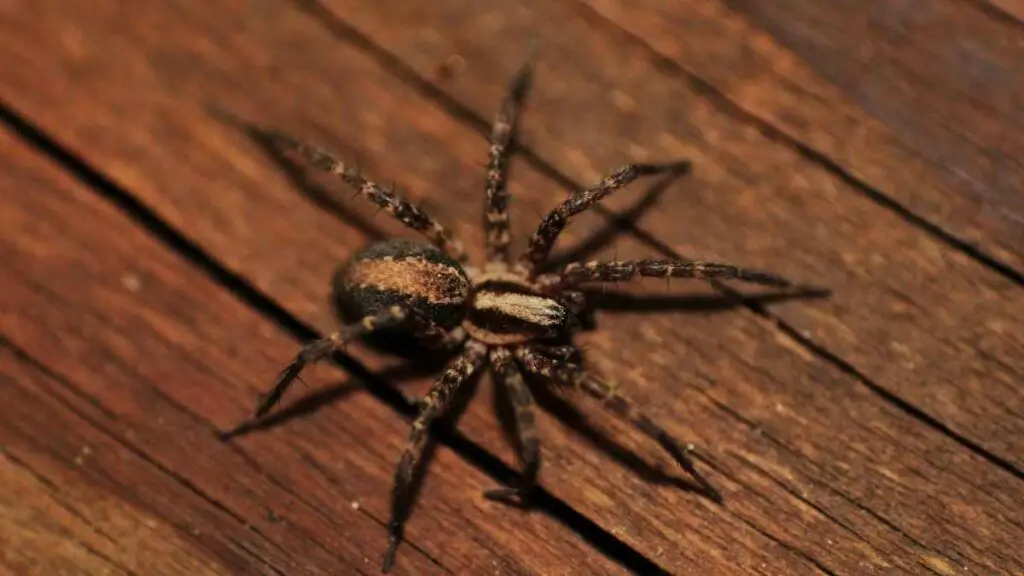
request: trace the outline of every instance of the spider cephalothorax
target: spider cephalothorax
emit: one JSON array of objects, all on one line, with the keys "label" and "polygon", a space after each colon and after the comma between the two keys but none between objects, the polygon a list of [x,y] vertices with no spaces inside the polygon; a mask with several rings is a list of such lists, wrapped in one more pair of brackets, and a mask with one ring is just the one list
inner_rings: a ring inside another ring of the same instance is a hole
[{"label": "spider cephalothorax", "polygon": [[523,505],[536,481],[540,463],[539,441],[535,429],[534,400],[522,374],[565,387],[574,387],[602,401],[606,407],[660,444],[714,499],[720,499],[714,488],[697,472],[685,448],[636,408],[622,393],[582,368],[580,351],[571,343],[570,336],[584,301],[581,285],[590,282],[626,281],[639,277],[736,279],[776,287],[791,287],[791,283],[777,276],[720,263],[679,260],[594,261],[568,264],[553,272],[538,273],[558,237],[571,218],[640,176],[683,172],[689,168],[687,160],[660,164],[629,164],[609,173],[597,185],[574,193],[542,219],[524,254],[514,261],[509,256],[508,195],[505,182],[506,164],[519,110],[532,72],[528,62],[517,73],[492,127],[484,203],[487,259],[481,271],[469,267],[461,245],[445,228],[419,208],[361,176],[358,170],[321,150],[280,133],[245,125],[250,133],[285,150],[296,152],[315,166],[333,174],[409,228],[422,233],[429,242],[391,240],[375,243],[338,268],[333,284],[334,303],[347,324],[330,336],[306,344],[256,408],[256,419],[269,412],[306,365],[325,358],[354,338],[374,335],[409,336],[422,344],[455,354],[445,371],[419,404],[420,410],[394,476],[388,548],[382,565],[385,572],[393,565],[413,473],[426,445],[428,425],[444,411],[456,390],[489,363],[497,382],[507,387],[521,439],[523,471],[516,485],[486,492],[487,498]]}]

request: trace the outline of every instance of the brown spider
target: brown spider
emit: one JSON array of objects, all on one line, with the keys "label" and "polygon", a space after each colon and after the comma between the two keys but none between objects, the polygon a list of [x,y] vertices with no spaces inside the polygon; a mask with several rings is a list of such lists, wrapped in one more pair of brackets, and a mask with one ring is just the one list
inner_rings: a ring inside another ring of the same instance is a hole
[{"label": "brown spider", "polygon": [[698,472],[687,454],[692,447],[683,447],[614,388],[583,369],[580,350],[570,342],[576,317],[586,305],[581,283],[633,280],[637,277],[735,279],[776,287],[793,287],[789,281],[774,275],[721,263],[674,260],[638,260],[571,263],[552,273],[537,273],[569,219],[641,176],[688,171],[688,160],[659,164],[629,164],[609,173],[595,186],[575,193],[544,217],[523,255],[511,260],[506,165],[517,118],[533,73],[529,59],[515,75],[491,129],[485,201],[486,261],[483,271],[467,266],[467,257],[459,241],[431,216],[394,193],[362,177],[356,168],[332,157],[325,150],[296,141],[287,135],[246,125],[261,137],[335,175],[406,226],[424,235],[431,243],[400,239],[376,242],[339,267],[333,277],[333,298],[341,317],[351,322],[329,336],[306,344],[257,406],[254,420],[268,414],[306,365],[327,358],[354,338],[372,335],[396,338],[412,336],[418,343],[457,355],[419,404],[419,412],[394,475],[388,545],[381,569],[386,573],[393,565],[404,522],[403,515],[414,473],[428,438],[428,427],[446,408],[456,391],[489,363],[498,381],[507,387],[521,441],[522,472],[516,485],[486,491],[485,498],[525,506],[538,477],[540,455],[532,395],[524,381],[523,371],[559,386],[573,386],[604,402],[605,406],[657,442],[716,501],[721,496]]}]

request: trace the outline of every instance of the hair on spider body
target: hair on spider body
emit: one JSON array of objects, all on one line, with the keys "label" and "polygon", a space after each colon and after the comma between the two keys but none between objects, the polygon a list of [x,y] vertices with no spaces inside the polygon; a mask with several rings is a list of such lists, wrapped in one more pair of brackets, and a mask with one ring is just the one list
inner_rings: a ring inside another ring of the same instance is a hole
[{"label": "hair on spider body", "polygon": [[363,336],[369,343],[393,352],[401,352],[424,345],[436,346],[440,335],[461,327],[470,337],[490,345],[511,345],[533,340],[565,338],[578,323],[570,309],[583,306],[579,296],[565,303],[536,289],[520,275],[503,270],[469,274],[460,263],[430,244],[406,239],[394,239],[374,243],[356,254],[336,270],[332,285],[334,308],[344,321],[355,322],[374,317],[395,306],[408,311],[409,316],[395,326],[375,330]]},{"label": "hair on spider body", "polygon": [[394,473],[387,546],[382,567],[385,572],[392,567],[409,508],[414,474],[425,448],[431,423],[444,413],[456,392],[488,365],[497,383],[508,390],[520,438],[522,471],[515,484],[486,492],[488,499],[520,505],[527,505],[541,465],[533,397],[524,374],[558,388],[572,387],[599,401],[605,408],[655,442],[716,501],[721,496],[695,467],[687,449],[639,409],[616,387],[589,372],[571,334],[579,327],[577,315],[588,311],[581,284],[626,281],[642,278],[732,279],[780,288],[794,288],[792,283],[776,275],[723,263],[682,260],[646,260],[575,262],[540,273],[555,242],[572,217],[592,207],[614,191],[643,176],[684,172],[691,164],[685,160],[659,164],[628,164],[606,174],[598,183],[574,193],[542,219],[523,254],[513,260],[511,255],[506,175],[511,141],[531,76],[531,64],[528,60],[514,77],[492,125],[484,193],[485,263],[481,272],[466,266],[468,259],[459,240],[432,217],[394,192],[362,177],[358,169],[337,159],[324,150],[298,141],[285,134],[255,127],[223,112],[218,114],[286,151],[296,152],[316,167],[334,175],[405,226],[422,234],[429,243],[400,239],[377,242],[360,251],[336,270],[332,283],[332,305],[345,323],[335,333],[305,344],[257,405],[253,419],[261,418],[273,408],[307,365],[325,359],[352,339],[361,338],[391,350],[400,343],[455,353],[442,373],[418,404],[419,411]]},{"label": "hair on spider body", "polygon": [[383,312],[396,306],[409,311],[411,317],[391,327],[376,330],[364,335],[364,340],[390,352],[405,353],[416,351],[437,341],[439,335],[457,328],[465,316],[471,289],[469,275],[459,262],[430,244],[408,239],[392,239],[373,243],[357,253],[337,268],[332,283],[332,302],[336,312],[345,322],[359,322],[368,317],[376,317]]}]

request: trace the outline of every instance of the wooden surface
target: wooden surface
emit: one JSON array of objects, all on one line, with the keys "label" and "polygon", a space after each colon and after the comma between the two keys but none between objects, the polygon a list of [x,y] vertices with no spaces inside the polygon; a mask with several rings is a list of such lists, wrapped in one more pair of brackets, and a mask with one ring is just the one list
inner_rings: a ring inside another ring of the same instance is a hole
[{"label": "wooden surface", "polygon": [[[675,435],[696,444],[726,501],[718,506],[677,485],[682,475],[644,438],[586,403],[541,414],[544,489],[538,509],[527,514],[487,502],[479,493],[511,478],[518,461],[498,422],[489,377],[433,454],[395,574],[1024,574],[1024,50],[1024,6],[1012,0],[861,1],[619,0],[386,2],[237,0],[209,3],[9,0],[0,4],[3,310],[0,326],[0,574],[375,574],[384,548],[390,476],[407,433],[411,396],[423,393],[436,372],[354,345],[344,369],[321,366],[286,400],[281,425],[222,444],[213,434],[243,419],[300,342],[335,326],[325,299],[333,267],[377,235],[405,232],[330,180],[276,159],[204,110],[211,103],[359,159],[365,174],[397,186],[455,230],[479,259],[486,127],[530,40],[540,41],[540,59],[512,175],[514,247],[566,193],[629,161],[692,157],[696,171],[653,198],[649,209],[592,252],[598,256],[702,257],[762,268],[833,290],[830,298],[732,304],[701,283],[644,283],[606,301],[594,331],[580,335],[591,363],[623,386]],[[572,223],[559,246],[568,251],[641,201],[646,184],[637,184]]]}]

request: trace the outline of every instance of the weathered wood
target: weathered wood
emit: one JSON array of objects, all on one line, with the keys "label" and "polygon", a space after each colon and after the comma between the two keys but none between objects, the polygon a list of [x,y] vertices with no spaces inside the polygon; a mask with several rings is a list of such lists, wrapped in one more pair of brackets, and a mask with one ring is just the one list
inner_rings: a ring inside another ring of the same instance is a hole
[{"label": "weathered wood", "polygon": [[930,0],[909,5],[878,1],[831,5],[823,11],[822,5],[798,0],[777,4],[772,11],[747,0],[727,0],[842,91],[850,101],[879,120],[938,175],[947,188],[964,197],[960,212],[951,211],[958,206],[935,202],[943,197],[911,182],[890,194],[915,210],[960,233],[966,232],[983,247],[994,242],[997,252],[1004,248],[1014,253],[1018,271],[1024,250],[1024,202],[1019,191],[1024,178],[1024,48],[1020,23],[998,20],[981,10],[976,3],[959,0]]},{"label": "weathered wood", "polygon": [[995,9],[997,13],[1012,19],[1018,23],[1024,24],[1024,0],[984,0],[982,5],[987,5]]},{"label": "weathered wood", "polygon": [[668,72],[712,89],[705,95],[740,114],[772,138],[804,150],[814,160],[861,183],[863,193],[894,202],[912,212],[907,218],[920,218],[1014,266],[1018,275],[1024,267],[1024,207],[1019,194],[1024,168],[1018,161],[1024,151],[1020,110],[1024,100],[1024,48],[1019,27],[984,16],[964,1],[817,3],[795,1],[769,5],[745,0],[623,3],[617,0],[595,0],[587,2],[601,17],[620,26],[665,59]]},{"label": "weathered wood", "polygon": [[[336,0],[331,5],[363,31],[424,75],[447,54],[466,51],[467,74],[449,90],[477,114],[485,117],[502,92],[503,62],[515,61],[523,49],[521,38],[538,37],[545,47],[539,80],[523,130],[525,144],[579,182],[595,181],[601,171],[631,158],[643,160],[693,156],[696,167],[692,187],[665,197],[662,210],[652,212],[642,227],[678,254],[728,260],[772,269],[794,278],[831,287],[837,292],[827,306],[782,305],[777,312],[793,329],[848,362],[875,384],[907,401],[964,437],[1021,469],[1024,455],[1015,439],[1024,435],[1020,402],[1005,404],[1007,385],[1024,377],[1024,297],[1019,286],[933,239],[862,196],[823,167],[771,138],[678,75],[668,73],[642,48],[624,43],[612,25],[574,16],[580,11],[538,1],[536,8],[520,8],[501,29],[487,27],[486,15],[497,13],[499,2],[408,3],[398,10]],[[972,367],[979,356],[996,357],[1000,366],[979,375]],[[900,319],[900,329],[879,320],[879,313]],[[716,45],[709,36],[701,49],[713,52]],[[403,32],[427,21],[420,34]]]},{"label": "weathered wood", "polygon": [[[707,255],[784,270],[792,276],[832,285],[838,292],[827,309],[787,303],[777,311],[794,329],[849,362],[882,389],[896,393],[1019,468],[1024,454],[1020,449],[1020,396],[1013,391],[1022,378],[1022,296],[1018,287],[858,196],[842,181],[778,143],[763,137],[677,78],[663,72],[642,50],[624,50],[615,31],[547,3],[520,9],[500,27],[491,23],[499,9],[479,3],[406,4],[385,21],[385,12],[368,5],[337,1],[331,5],[361,32],[425,76],[447,54],[465,54],[466,72],[461,81],[444,86],[481,117],[501,92],[501,63],[515,60],[522,38],[539,37],[547,52],[524,130],[526,143],[558,167],[592,182],[601,166],[614,166],[624,155],[646,159],[696,155],[696,180],[688,193],[667,196],[666,209],[653,212],[644,222],[655,237],[688,256]],[[714,35],[689,45],[693,61],[717,53]],[[681,131],[694,142],[674,142],[673,130]],[[573,95],[571,106],[556,100],[567,92]],[[628,108],[624,114],[602,113],[618,106]],[[636,256],[642,252],[618,249],[619,256]],[[900,324],[878,321],[882,311]],[[652,332],[658,331],[657,321],[644,320]],[[586,158],[587,166],[573,166],[577,158]],[[997,367],[983,359],[997,357]],[[743,44],[735,35],[731,47]]]},{"label": "weathered wood", "polygon": [[[870,567],[942,573],[960,566],[980,573],[1010,573],[1024,563],[1013,543],[1021,538],[1020,482],[942,434],[917,422],[753,313],[661,319],[632,311],[601,319],[601,333],[586,337],[595,364],[633,390],[676,435],[695,441],[716,465],[712,477],[726,492],[726,505],[719,509],[669,486],[651,486],[611,458],[545,420],[545,486],[672,572],[867,572]],[[15,68],[4,85],[5,96],[229,266],[301,317],[328,328],[323,301],[331,267],[365,240],[351,220],[340,223],[287,188],[289,183],[249,144],[198,111],[209,100],[361,157],[366,174],[395,179],[457,229],[479,256],[483,140],[386,64],[367,56],[358,37],[338,27],[339,43],[309,19],[277,4],[266,12],[192,7],[173,14],[134,8],[131,23],[113,17],[127,5],[90,3],[89,13],[69,19],[73,6],[50,12],[26,5],[6,30],[2,48],[8,55],[46,53],[52,58]],[[425,76],[455,53],[468,65],[445,84],[475,114],[489,118],[528,35],[539,30],[545,43],[540,76],[526,118],[526,143],[553,165],[583,182],[626,158],[685,153],[697,157],[697,175],[661,200],[674,225],[653,212],[642,225],[686,255],[714,256],[782,271],[841,290],[835,304],[796,304],[774,309],[792,323],[809,322],[815,340],[857,318],[852,334],[894,325],[872,313],[895,301],[884,292],[924,290],[960,330],[1012,315],[1020,295],[991,272],[981,270],[981,283],[997,297],[974,317],[961,300],[939,300],[928,282],[951,269],[954,288],[962,291],[976,265],[856,195],[824,171],[704,102],[621,38],[560,8],[523,7],[503,19],[497,9],[453,3],[419,9],[397,3],[378,8],[334,3],[345,18]],[[1010,443],[1021,425],[1011,416],[978,418],[995,403],[1012,412],[1020,335],[1011,326],[995,344],[1009,347],[976,367],[983,382],[998,382],[991,372],[1002,361],[1008,384],[984,398],[968,398],[964,412],[941,415],[1008,459],[1020,459]],[[516,166],[513,221],[518,240],[566,191],[528,166]],[[485,400],[478,398],[459,426],[511,462]],[[430,531],[438,497],[465,507],[478,499],[477,489],[432,489],[429,481],[410,527]],[[508,535],[528,556],[545,534],[530,530],[511,536],[516,512],[494,509],[494,533]],[[908,268],[878,280],[870,251],[895,239]],[[270,434],[322,438],[321,428],[338,424],[333,408]],[[621,444],[649,461],[661,456],[623,426],[594,416]],[[282,344],[278,356],[236,370],[255,389],[292,353]],[[853,365],[885,366],[877,348],[849,346],[841,353],[860,353]],[[930,337],[938,321],[930,310],[912,309],[911,326]],[[405,430],[395,423],[380,431],[383,457],[393,453]],[[246,409],[241,397],[234,408],[208,407],[217,425],[226,425]],[[461,547],[424,549],[443,562],[463,560]],[[438,456],[432,477],[459,478],[460,470]],[[926,369],[869,376],[887,386]],[[622,256],[651,252],[626,238],[616,249]],[[451,531],[446,543],[479,536],[476,526]],[[695,141],[687,144],[661,136],[665,126]],[[591,217],[574,223],[575,237],[599,221]],[[382,503],[387,473],[382,465],[375,497]],[[828,236],[807,223],[828,215]],[[383,358],[360,351],[372,368],[388,365]],[[230,314],[194,326],[235,324]],[[308,465],[288,478],[305,485]],[[814,200],[820,185],[835,205]],[[934,337],[911,351],[931,353]],[[397,229],[380,217],[372,222],[389,232]],[[339,198],[360,216],[373,213]],[[609,204],[622,207],[631,197],[626,193]],[[962,394],[959,382],[942,390]],[[950,339],[954,351],[966,340]]]},{"label": "weathered wood", "polygon": [[[335,416],[226,444],[215,438],[215,429],[247,417],[257,395],[282,358],[294,353],[296,343],[98,197],[4,133],[2,172],[4,242],[0,247],[6,298],[13,304],[3,312],[6,337],[58,374],[31,388],[26,381],[3,392],[12,395],[2,421],[21,439],[11,441],[21,459],[48,457],[74,469],[81,451],[88,450],[89,471],[116,497],[133,500],[211,552],[235,573],[375,573],[386,542],[387,483],[408,427],[394,413],[347,381],[333,395],[346,398],[328,411]],[[486,489],[493,482],[442,448],[435,457],[444,474],[428,476],[422,492],[434,495],[417,508],[427,521],[411,526],[398,574],[498,571],[538,573],[581,566],[588,572],[611,574],[623,572],[600,555],[586,553],[580,538],[542,515],[514,516],[497,523],[493,514],[505,512],[467,504],[466,496]],[[537,542],[518,539],[519,532],[537,534]]]},{"label": "weathered wood", "polygon": [[[99,58],[88,74],[67,70],[48,74],[39,69],[12,80],[11,89],[42,89],[32,97],[16,103],[37,118],[53,118],[58,109],[44,112],[34,106],[53,106],[65,90],[58,83],[76,77],[75,93],[92,113],[87,121],[127,127],[91,135],[88,156],[228,264],[305,319],[329,328],[324,302],[326,283],[335,264],[363,242],[344,226],[289,191],[282,175],[242,138],[182,101],[187,97],[196,102],[235,103],[243,115],[251,105],[265,114],[296,97],[291,93],[255,92],[245,85],[246,80],[260,75],[259,61],[265,57],[283,69],[290,58],[302,81],[279,80],[305,96],[287,125],[301,124],[301,114],[322,118],[339,113],[327,124],[347,126],[343,135],[356,141],[388,147],[386,156],[363,158],[366,172],[405,173],[411,188],[442,196],[443,190],[476,196],[481,182],[474,176],[472,151],[485,151],[482,141],[422,100],[407,94],[402,83],[386,75],[368,59],[339,44],[305,15],[277,13],[272,21],[253,20],[245,30],[219,14],[202,11],[189,22],[170,17],[140,14],[132,27],[114,30],[101,28],[81,38]],[[661,491],[671,495],[652,522],[648,506],[634,507],[632,493],[649,487],[621,468],[611,475],[598,470],[613,465],[609,457],[595,457],[592,446],[576,442],[577,450],[552,450],[550,470],[560,471],[570,502],[610,530],[642,548],[658,563],[679,569],[692,564],[730,572],[730,566],[771,565],[783,570],[808,570],[810,562],[758,532],[744,520],[718,511],[673,487]],[[162,63],[158,56],[177,53],[195,44],[180,29],[190,30],[222,45],[243,41],[264,52],[250,61],[241,49],[226,57],[232,63],[216,73],[199,68],[217,60],[193,60],[188,67]],[[509,452],[494,426],[489,403],[481,400],[462,422],[465,429],[505,456]],[[447,219],[462,223],[456,228],[479,253],[479,202],[447,204]],[[50,38],[66,38],[64,13],[50,16],[33,8],[32,21],[41,24],[32,43],[42,48]],[[460,537],[475,538],[473,531],[439,531],[417,522],[418,516],[429,513],[430,490],[424,490],[409,533],[415,539],[417,524],[430,533],[457,533]],[[435,142],[453,142],[459,155],[423,153],[433,148],[430,138]],[[96,27],[118,23],[91,4]],[[279,366],[255,368],[249,377],[269,380]],[[160,70],[158,86],[177,86],[173,94],[153,90],[150,73]],[[75,138],[79,128],[60,133],[78,151],[85,142]],[[520,541],[529,548],[544,541],[544,535],[534,532]],[[579,480],[574,470],[585,462],[599,468]],[[511,533],[504,516],[517,511],[498,509],[501,533]],[[180,154],[167,155],[168,144],[197,129],[190,138],[173,146]],[[558,430],[546,432],[553,447],[561,444]],[[122,35],[136,32],[141,36],[127,48]],[[440,458],[432,466],[458,479]],[[419,182],[424,165],[433,171],[432,180]],[[385,498],[388,479],[382,475],[378,497]],[[464,489],[459,495],[470,503],[476,492]],[[79,34],[90,20],[79,19],[73,25]],[[321,412],[315,422],[332,422],[329,412]],[[388,442],[401,443],[404,433],[388,435]],[[188,79],[201,72],[211,85]],[[694,517],[676,511],[698,506]],[[282,351],[278,361],[285,362],[294,351]],[[366,104],[375,101],[388,105],[374,110]],[[384,362],[366,355],[375,369]],[[239,417],[217,419],[223,427]],[[524,179],[526,184],[541,180],[535,174]],[[708,558],[697,550],[716,549]],[[694,529],[714,526],[708,535]],[[205,92],[218,84],[227,90]],[[71,113],[64,120],[77,125]],[[556,193],[548,182],[549,198]]]},{"label": "weathered wood", "polygon": [[[171,524],[176,519],[155,515],[128,502],[125,497],[141,487],[160,492],[163,498],[178,497],[176,504],[184,509],[196,509],[196,496],[118,441],[68,407],[68,391],[58,380],[7,347],[0,350],[0,398],[4,407],[4,417],[0,424],[4,444],[0,462],[0,475],[4,488],[0,493],[0,564],[22,575],[81,574],[231,574],[226,565],[217,563]],[[224,536],[237,536],[242,526],[225,529]]]}]

